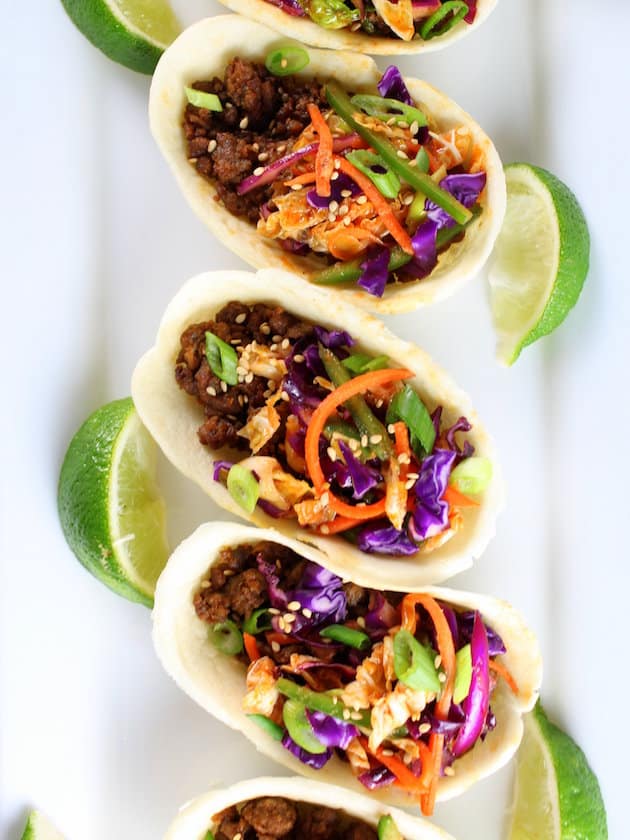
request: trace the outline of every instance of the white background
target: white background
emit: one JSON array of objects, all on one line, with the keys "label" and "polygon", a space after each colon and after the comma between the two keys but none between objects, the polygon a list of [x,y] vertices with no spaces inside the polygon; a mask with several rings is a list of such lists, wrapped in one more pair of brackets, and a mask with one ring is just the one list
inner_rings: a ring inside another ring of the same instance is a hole
[{"label": "white background", "polygon": [[[102,403],[127,394],[135,360],[152,342],[160,314],[183,280],[204,269],[244,265],[210,236],[181,198],[149,135],[146,113],[149,80],[113,65],[81,39],[58,4],[6,3],[0,48],[3,119],[0,143],[2,210],[2,399],[0,641],[1,760],[0,836],[19,838],[26,809],[35,804],[49,813],[69,840],[153,840],[161,836],[180,804],[213,783],[276,770],[241,737],[221,727],[178,691],[162,671],[151,649],[149,611],[118,599],[88,575],[69,553],[57,524],[55,494],[59,467],[69,439],[86,416]],[[548,167],[573,186],[587,214],[592,234],[592,269],[579,305],[559,333],[527,351],[511,371],[496,366],[484,281],[480,277],[454,298],[429,310],[387,320],[398,333],[423,345],[471,392],[483,418],[498,440],[509,488],[509,501],[494,542],[474,570],[456,579],[453,585],[487,590],[517,603],[540,635],[546,662],[543,697],[549,713],[581,743],[602,783],[613,839],[627,838],[628,701],[628,523],[630,516],[628,445],[629,406],[630,240],[628,5],[620,0],[504,0],[483,28],[443,54],[399,62],[407,73],[427,77],[478,118],[506,161],[523,159]],[[512,774],[508,768],[459,799],[437,808],[436,820],[462,840],[501,840]],[[200,521],[224,515],[163,463],[173,545]],[[211,2],[180,0],[177,6],[186,23],[218,10]]]}]

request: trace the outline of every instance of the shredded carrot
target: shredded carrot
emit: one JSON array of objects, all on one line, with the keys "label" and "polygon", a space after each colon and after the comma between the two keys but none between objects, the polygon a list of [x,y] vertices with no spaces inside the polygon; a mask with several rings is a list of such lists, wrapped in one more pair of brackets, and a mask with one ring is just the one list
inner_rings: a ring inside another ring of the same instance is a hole
[{"label": "shredded carrot", "polygon": [[379,192],[370,179],[353,166],[347,159],[335,155],[334,160],[338,169],[348,175],[361,189],[370,201],[388,230],[396,241],[406,253],[413,255],[413,247],[409,235],[395,216],[387,199]]},{"label": "shredded carrot", "polygon": [[478,507],[479,503],[459,491],[451,485],[448,485],[442,497],[451,507]]},{"label": "shredded carrot", "polygon": [[384,750],[378,749],[376,755],[377,759],[395,776],[399,786],[408,791],[420,793],[424,788],[421,781],[422,777],[415,776],[401,759],[393,755],[387,755]]},{"label": "shredded carrot", "polygon": [[327,244],[329,252],[337,259],[344,261],[352,259],[365,250],[370,243],[379,243],[380,239],[370,231],[357,226],[347,226],[343,229],[338,231],[329,236]]},{"label": "shredded carrot", "polygon": [[501,663],[494,660],[489,660],[489,668],[505,680],[514,694],[518,696],[519,692],[518,684],[508,669]]},{"label": "shredded carrot", "polygon": [[434,733],[431,734],[429,745],[432,761],[426,765],[431,769],[426,771],[429,778],[428,789],[425,795],[421,797],[421,807],[422,813],[426,816],[431,816],[433,813],[438,783],[441,773],[442,756],[444,747],[444,736]]},{"label": "shredded carrot", "polygon": [[329,489],[319,459],[319,441],[327,419],[338,407],[352,397],[385,383],[406,379],[413,375],[411,371],[404,369],[383,369],[366,373],[348,380],[329,394],[319,405],[313,414],[307,430],[305,444],[305,459],[308,472],[317,494],[321,497],[325,493],[328,497],[326,504],[339,515],[357,520],[364,520],[383,516],[385,512],[385,498],[371,505],[350,505],[335,496]]},{"label": "shredded carrot", "polygon": [[400,477],[402,481],[406,481],[409,465],[406,459],[411,457],[411,452],[407,425],[401,421],[394,423],[395,446],[397,456],[407,456],[400,464]]},{"label": "shredded carrot", "polygon": [[245,649],[251,662],[253,662],[261,658],[261,654],[258,647],[256,639],[253,635],[247,633],[243,633],[243,638]]},{"label": "shredded carrot", "polygon": [[313,103],[308,103],[308,110],[313,126],[319,137],[319,144],[315,158],[316,190],[319,196],[327,197],[331,195],[331,177],[334,171],[333,158],[333,138],[330,129],[319,108]]},{"label": "shredded carrot", "polygon": [[313,171],[309,171],[294,177],[284,182],[285,186],[301,185],[308,184],[315,182],[316,178],[316,173]]}]

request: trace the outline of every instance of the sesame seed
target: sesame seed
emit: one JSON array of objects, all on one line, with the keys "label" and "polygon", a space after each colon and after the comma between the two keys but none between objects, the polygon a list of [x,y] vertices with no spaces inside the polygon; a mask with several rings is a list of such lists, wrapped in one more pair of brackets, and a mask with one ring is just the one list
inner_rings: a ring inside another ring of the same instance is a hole
[{"label": "sesame seed", "polygon": [[330,497],[328,492],[325,492],[320,498],[320,502],[322,506],[325,506],[329,504]]},{"label": "sesame seed", "polygon": [[328,217],[328,221],[332,223],[334,223],[337,219],[335,213],[329,213]]},{"label": "sesame seed", "polygon": [[409,161],[409,166],[412,167],[416,167],[417,165],[417,161],[415,158]]},{"label": "sesame seed", "polygon": [[405,195],[402,201],[403,205],[407,206],[411,205],[413,201],[415,196],[411,193],[406,195]]},{"label": "sesame seed", "polygon": [[[338,176],[339,178],[339,173],[335,171],[336,172],[333,172],[331,176],[331,180],[337,180]],[[336,163],[335,166],[337,165]]]},{"label": "sesame seed", "polygon": [[419,725],[419,732],[421,735],[427,733],[431,731],[431,724],[428,723],[424,723]]},{"label": "sesame seed", "polygon": [[283,340],[281,335],[276,334],[272,337],[272,341],[278,344],[280,344],[282,341]]},{"label": "sesame seed", "polygon": [[270,378],[267,382],[267,385],[269,389],[273,389],[275,386],[275,381],[271,379]]},{"label": "sesame seed", "polygon": [[343,719],[345,720],[349,720],[350,718],[350,711],[346,709],[346,710],[343,711]]},{"label": "sesame seed", "polygon": [[320,533],[327,535],[330,533],[330,529],[328,525],[324,524],[320,527]]},{"label": "sesame seed", "polygon": [[281,399],[286,402],[289,402],[290,400],[289,394],[285,391],[283,390],[281,393]]},{"label": "sesame seed", "polygon": [[288,66],[288,61],[286,58],[282,58],[280,63],[282,68],[284,69],[285,68]]},{"label": "sesame seed", "polygon": [[341,196],[344,198],[348,198],[352,196],[352,191],[350,190],[345,189],[341,191]]},{"label": "sesame seed", "polygon": [[360,448],[360,445],[358,441],[354,439],[349,439],[348,443],[350,447],[351,450],[356,451]]},{"label": "sesame seed", "polygon": [[196,164],[198,159],[196,158],[189,158],[188,161],[191,164]]},{"label": "sesame seed", "polygon": [[369,438],[369,442],[372,444],[379,444],[382,440],[382,435],[378,434],[374,434],[376,435],[371,435]]},{"label": "sesame seed", "polygon": [[418,133],[419,127],[418,123],[415,119],[411,124],[410,128],[410,132],[412,136],[414,136]]},{"label": "sesame seed", "polygon": [[212,396],[216,396],[217,393],[215,388],[211,386],[208,386],[206,390],[208,394]]},{"label": "sesame seed", "polygon": [[297,611],[301,609],[301,605],[299,601],[294,600],[294,601],[289,602],[288,607],[289,610],[294,612]]},{"label": "sesame seed", "polygon": [[402,128],[406,128],[407,126],[407,124],[405,120],[398,120],[397,123],[398,126]]},{"label": "sesame seed", "polygon": [[366,203],[368,199],[367,200],[367,196],[363,195],[361,195],[356,199],[356,203],[361,205]]},{"label": "sesame seed", "polygon": [[334,462],[337,458],[337,453],[333,446],[327,448],[327,454],[330,460]]},{"label": "sesame seed", "polygon": [[236,316],[235,321],[236,324],[242,324],[245,322],[247,315],[246,313],[240,313],[240,314]]},{"label": "sesame seed", "polygon": [[437,670],[440,666],[442,661],[441,655],[437,654],[434,660],[434,665]]},{"label": "sesame seed", "polygon": [[238,367],[237,365],[237,374],[240,376],[244,377],[247,373],[247,371],[243,366],[239,365]]},{"label": "sesame seed", "polygon": [[396,117],[393,117],[387,120],[386,125],[390,126],[394,125],[396,121]]},{"label": "sesame seed", "polygon": [[240,129],[245,130],[248,126],[248,117],[246,116],[240,121],[239,125]]},{"label": "sesame seed", "polygon": [[249,402],[249,398],[247,395],[243,395],[243,404],[247,404]]},{"label": "sesame seed", "polygon": [[208,146],[208,153],[212,153],[217,147],[217,140],[213,139],[209,141]]},{"label": "sesame seed", "polygon": [[380,398],[376,401],[375,405],[378,408],[382,407],[384,403],[384,399]]},{"label": "sesame seed", "polygon": [[398,462],[402,465],[408,465],[410,462],[410,458],[409,454],[405,453],[401,453],[397,458]]},{"label": "sesame seed", "polygon": [[357,622],[358,626],[363,627],[361,628],[365,627],[366,621],[365,623],[365,619],[362,615],[357,618]]},{"label": "sesame seed", "polygon": [[205,589],[210,587],[210,581],[206,580],[203,580],[200,585],[201,589]]},{"label": "sesame seed", "polygon": [[232,840],[242,840],[242,834],[241,832],[237,832],[233,837]]},{"label": "sesame seed", "polygon": [[343,219],[343,223],[345,226],[349,226],[352,224],[352,220],[351,217],[346,215]]},{"label": "sesame seed", "polygon": [[284,619],[286,624],[289,625],[295,621],[296,620],[296,616],[294,614],[289,613],[285,614]]},{"label": "sesame seed", "polygon": [[383,749],[381,754],[387,757],[392,757],[394,754],[392,750],[388,749]]},{"label": "sesame seed", "polygon": [[367,447],[368,443],[368,436],[364,434],[365,435],[362,435],[360,442],[362,447]]},{"label": "sesame seed", "polygon": [[388,424],[387,429],[388,433],[393,434],[395,433],[395,428],[394,424],[390,424],[392,423]]},{"label": "sesame seed", "polygon": [[339,214],[340,216],[344,216],[349,212],[349,208],[348,206],[344,204],[339,209]]},{"label": "sesame seed", "polygon": [[444,775],[451,777],[455,775],[455,769],[452,767],[445,767],[443,773],[444,771]]},{"label": "sesame seed", "polygon": [[284,349],[288,349],[290,345],[290,342],[288,338],[285,338],[281,343],[281,348]]},{"label": "sesame seed", "polygon": [[221,386],[220,384],[221,390],[225,393],[226,393],[228,389],[227,383],[223,381],[221,381]]},{"label": "sesame seed", "polygon": [[259,144],[258,142],[254,142],[253,144],[252,142],[252,150],[256,152],[258,152],[260,148]]},{"label": "sesame seed", "polygon": [[258,161],[260,162],[264,162],[268,160],[269,158],[269,153],[267,152],[261,152],[258,156]]},{"label": "sesame seed", "polygon": [[271,331],[271,329],[267,323],[263,323],[260,327],[260,331],[265,335],[269,335]]},{"label": "sesame seed", "polygon": [[412,489],[415,483],[415,479],[410,479],[412,480],[407,480],[405,484],[405,489],[409,490]]},{"label": "sesame seed", "polygon": [[294,184],[290,186],[293,191],[298,191],[302,189],[302,185],[300,184]]},{"label": "sesame seed", "polygon": [[276,608],[270,607],[269,609],[268,607],[268,612],[273,615],[278,615],[280,614],[280,610]]},{"label": "sesame seed", "polygon": [[[340,168],[341,164],[338,160],[335,160],[334,164],[334,168],[337,170]],[[334,176],[334,172],[333,175],[332,174],[331,179],[335,180]]]},{"label": "sesame seed", "polygon": [[262,175],[265,170],[265,168],[263,167],[258,167],[254,170],[253,174],[256,176],[258,176]]},{"label": "sesame seed", "polygon": [[444,672],[440,672],[438,675],[438,677],[439,681],[443,683],[446,682],[446,675]]},{"label": "sesame seed", "polygon": [[419,478],[419,474],[416,472],[411,472],[409,473],[408,474],[408,478],[416,480]]},{"label": "sesame seed", "polygon": [[330,202],[328,206],[331,213],[333,213],[338,210],[339,206],[339,203],[335,200],[334,200]]},{"label": "sesame seed", "polygon": [[332,701],[333,699],[333,705],[337,705],[338,703],[338,697],[333,695]]},{"label": "sesame seed", "polygon": [[273,652],[278,653],[280,650],[280,644],[275,641],[271,643],[271,647]]},{"label": "sesame seed", "polygon": [[274,352],[277,350],[277,343],[274,341],[275,342],[271,344],[270,349],[273,353]]},{"label": "sesame seed", "polygon": [[281,615],[278,619],[278,626],[280,630],[284,632],[287,628],[283,617]]},{"label": "sesame seed", "polygon": [[254,375],[251,371],[246,375],[245,380],[246,385],[247,384],[251,384],[253,381]]},{"label": "sesame seed", "polygon": [[356,711],[351,713],[350,717],[351,719],[356,721],[361,720],[362,716],[361,712]]},{"label": "sesame seed", "polygon": [[286,144],[280,144],[276,149],[277,153],[279,154],[283,154],[286,150]]},{"label": "sesame seed", "polygon": [[234,108],[233,103],[232,103],[228,101],[228,102],[225,103],[225,107],[229,109]]},{"label": "sesame seed", "polygon": [[402,150],[398,150],[397,152],[397,156],[402,159],[407,160],[408,160],[408,156],[407,153]]},{"label": "sesame seed", "polygon": [[302,611],[302,614],[307,618],[311,618],[312,616],[312,610],[308,608],[304,608]]}]

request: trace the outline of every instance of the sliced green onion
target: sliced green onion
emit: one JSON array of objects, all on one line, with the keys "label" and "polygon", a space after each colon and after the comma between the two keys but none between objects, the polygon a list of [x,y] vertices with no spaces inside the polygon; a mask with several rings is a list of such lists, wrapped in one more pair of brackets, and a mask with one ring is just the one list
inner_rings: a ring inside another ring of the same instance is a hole
[{"label": "sliced green onion", "polygon": [[253,473],[249,470],[235,463],[230,469],[227,476],[227,487],[228,491],[232,497],[243,510],[250,514],[254,512],[259,496],[259,485]]},{"label": "sliced green onion", "polygon": [[464,459],[452,471],[449,479],[449,483],[455,486],[456,489],[465,494],[469,495],[473,495],[481,493],[487,488],[492,478],[492,463],[488,458],[481,456],[473,456]]},{"label": "sliced green onion", "polygon": [[209,365],[214,374],[229,385],[236,385],[238,382],[237,368],[238,360],[237,354],[233,347],[223,341],[208,330],[205,334],[206,346],[206,357]]},{"label": "sliced green onion", "polygon": [[256,635],[266,630],[270,629],[272,625],[271,621],[271,617],[267,608],[261,608],[254,611],[243,623],[243,631],[251,635]]},{"label": "sliced green onion", "polygon": [[285,76],[294,74],[305,68],[309,64],[310,60],[309,54],[303,47],[295,45],[286,45],[273,50],[267,54],[265,61],[265,66],[268,71],[276,76]]},{"label": "sliced green onion", "polygon": [[[370,727],[371,715],[369,711],[355,712],[344,705],[335,695],[323,692],[317,692],[296,684],[288,679],[281,677],[276,681],[276,688],[279,693],[301,704],[309,709],[322,712],[330,716],[343,720],[350,720],[358,726],[366,728]],[[360,713],[360,717],[355,716]]]},{"label": "sliced green onion", "polygon": [[318,740],[314,733],[306,713],[306,707],[295,700],[288,699],[284,704],[283,709],[283,720],[289,735],[295,743],[307,751],[313,754],[322,754],[326,751],[327,747]]},{"label": "sliced green onion", "polygon": [[208,631],[208,636],[211,643],[222,653],[228,655],[238,655],[243,649],[243,637],[237,625],[231,619],[226,621],[214,624]]},{"label": "sliced green onion", "polygon": [[406,221],[419,224],[425,218],[426,214],[425,208],[426,196],[419,190],[415,195],[413,200],[408,210]]},{"label": "sliced green onion", "polygon": [[389,199],[395,199],[400,191],[401,183],[396,173],[391,170],[378,155],[367,150],[357,150],[347,154],[346,157],[357,169],[368,177],[383,196]]},{"label": "sliced green onion", "polygon": [[275,740],[281,741],[284,734],[283,728],[265,716],[260,714],[248,714],[247,717],[251,720]]},{"label": "sliced green onion", "polygon": [[465,224],[471,217],[471,212],[453,196],[433,181],[429,175],[418,171],[405,160],[399,157],[397,148],[387,139],[365,127],[354,118],[355,107],[347,95],[336,82],[331,82],[326,85],[325,91],[327,100],[333,110],[377,152],[389,167],[416,190],[421,190],[433,201],[444,210],[459,224]]},{"label": "sliced green onion", "polygon": [[320,636],[349,646],[361,650],[366,649],[370,644],[370,637],[365,633],[343,625],[330,625],[319,632]]},{"label": "sliced green onion", "polygon": [[429,17],[425,21],[420,29],[420,35],[422,39],[426,40],[443,35],[453,27],[469,13],[469,6],[462,0],[447,0],[447,2],[442,3],[441,7]]},{"label": "sliced green onion", "polygon": [[419,443],[425,452],[430,454],[434,446],[436,435],[432,419],[426,407],[418,395],[410,386],[405,384],[394,396],[389,405],[387,413],[387,423],[395,423],[401,419],[410,430],[412,447]]},{"label": "sliced green onion", "polygon": [[425,148],[422,146],[416,155],[416,169],[421,172],[425,173],[429,173],[430,164],[430,160]]},{"label": "sliced green onion", "polygon": [[378,840],[404,840],[403,836],[400,832],[392,816],[390,814],[381,816],[377,825],[377,830]]},{"label": "sliced green onion", "polygon": [[209,93],[197,90],[190,87],[185,87],[185,91],[188,102],[194,106],[205,109],[210,111],[219,112],[223,111],[223,107],[219,98],[216,94]]},{"label": "sliced green onion", "polygon": [[362,374],[366,372],[382,369],[386,368],[389,364],[389,358],[384,355],[373,357],[363,354],[358,353],[350,355],[346,358],[342,360],[342,365],[355,374]]},{"label": "sliced green onion", "polygon": [[418,691],[440,692],[441,685],[435,665],[435,653],[428,648],[421,645],[408,630],[400,629],[394,637],[394,670],[399,681]]},{"label": "sliced green onion", "polygon": [[418,109],[396,100],[373,95],[356,94],[351,99],[352,104],[369,115],[383,121],[387,121],[393,118],[411,125],[415,122],[420,127],[427,126],[427,120],[425,114]]},{"label": "sliced green onion", "polygon": [[459,704],[468,696],[470,689],[472,678],[472,668],[471,645],[468,644],[456,652],[456,670],[453,693],[453,702]]}]

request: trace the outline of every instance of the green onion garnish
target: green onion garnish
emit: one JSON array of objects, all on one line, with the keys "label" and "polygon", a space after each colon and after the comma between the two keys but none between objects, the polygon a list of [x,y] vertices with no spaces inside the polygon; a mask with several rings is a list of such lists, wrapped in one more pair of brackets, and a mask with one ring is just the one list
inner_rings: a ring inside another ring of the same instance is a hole
[{"label": "green onion garnish", "polygon": [[418,109],[396,100],[373,95],[358,94],[353,96],[350,100],[355,107],[362,110],[369,115],[383,121],[387,121],[393,118],[411,125],[415,122],[418,127],[427,126],[426,115]]},{"label": "green onion garnish", "polygon": [[285,76],[294,74],[305,68],[309,64],[310,60],[308,52],[302,47],[295,45],[287,45],[273,50],[267,54],[265,61],[265,66],[268,71],[276,76]]},{"label": "green onion garnish", "polygon": [[398,679],[406,685],[418,691],[427,691],[440,692],[441,686],[437,669],[434,662],[435,654],[432,650],[420,644],[408,630],[400,629],[394,637],[394,670]]},{"label": "green onion garnish", "polygon": [[394,423],[400,420],[406,424],[411,434],[411,442],[414,449],[419,442],[425,452],[430,454],[434,446],[436,435],[432,419],[426,407],[418,395],[410,386],[405,384],[393,397],[387,410],[387,423]]},{"label": "green onion garnish", "polygon": [[249,470],[235,463],[230,469],[228,473],[226,482],[228,491],[232,497],[243,510],[250,514],[254,512],[259,496],[259,485],[253,473]]},{"label": "green onion garnish", "polygon": [[403,836],[400,832],[394,820],[391,815],[383,815],[379,820],[377,827],[378,840],[404,840]]},{"label": "green onion garnish", "polygon": [[210,111],[219,112],[223,111],[223,107],[219,98],[216,94],[208,93],[186,86],[185,89],[186,96],[189,103],[196,107],[202,108]]},{"label": "green onion garnish", "polygon": [[236,385],[238,382],[237,367],[238,359],[236,352],[232,347],[210,332],[205,332],[206,346],[206,357],[209,365],[214,374],[229,385]]},{"label": "green onion garnish", "polygon": [[370,644],[369,636],[365,633],[342,625],[330,625],[319,632],[320,636],[349,646],[361,650],[366,649]]},{"label": "green onion garnish", "polygon": [[331,82],[326,85],[325,91],[327,100],[333,110],[377,152],[389,167],[403,180],[415,189],[423,192],[434,202],[451,216],[458,224],[465,224],[471,217],[471,212],[448,192],[435,183],[430,176],[409,165],[409,161],[400,158],[396,147],[388,140],[365,127],[354,118],[356,108],[337,82]]},{"label": "green onion garnish", "polygon": [[271,628],[271,617],[268,611],[268,608],[261,608],[254,611],[243,623],[243,631],[251,635],[256,635]]},{"label": "green onion garnish", "polygon": [[243,638],[241,633],[236,624],[230,620],[214,624],[208,631],[208,636],[211,643],[222,653],[228,655],[238,655],[243,649]]},{"label": "green onion garnish", "polygon": [[391,170],[378,155],[367,150],[357,150],[347,154],[346,157],[357,169],[368,177],[383,196],[389,199],[395,199],[400,191],[401,183],[396,173]]},{"label": "green onion garnish", "polygon": [[425,173],[429,173],[430,163],[429,157],[424,146],[416,153],[416,169],[421,172]]},{"label": "green onion garnish", "polygon": [[276,681],[276,687],[279,692],[290,699],[296,701],[307,708],[316,711],[320,711],[330,716],[343,720],[350,720],[358,726],[366,728],[370,727],[371,715],[369,711],[354,712],[346,706],[335,696],[324,692],[317,692],[305,687],[296,684],[288,679],[281,677]]},{"label": "green onion garnish", "polygon": [[448,483],[454,485],[456,489],[465,494],[469,495],[473,495],[481,493],[487,488],[492,478],[492,463],[488,458],[481,456],[474,456],[463,459],[452,471]]},{"label": "green onion garnish", "polygon": [[456,672],[453,693],[453,702],[459,704],[468,696],[470,689],[472,678],[472,668],[471,645],[467,644],[456,653]]},{"label": "green onion garnish", "polygon": [[426,40],[443,35],[453,27],[469,13],[469,6],[462,0],[447,0],[447,2],[442,3],[441,7],[429,17],[425,21],[420,29],[420,35],[422,39]]},{"label": "green onion garnish", "polygon": [[384,355],[373,357],[363,354],[357,353],[350,355],[346,358],[342,360],[342,364],[353,373],[360,374],[367,372],[386,368],[389,363],[389,358]]},{"label": "green onion garnish", "polygon": [[322,754],[326,751],[327,747],[318,740],[312,728],[307,716],[305,706],[294,700],[289,699],[284,703],[283,710],[283,720],[290,737],[296,743],[301,747],[312,754]]},{"label": "green onion garnish", "polygon": [[248,714],[247,717],[251,720],[275,740],[280,741],[284,734],[283,728],[265,716],[260,714]]}]

